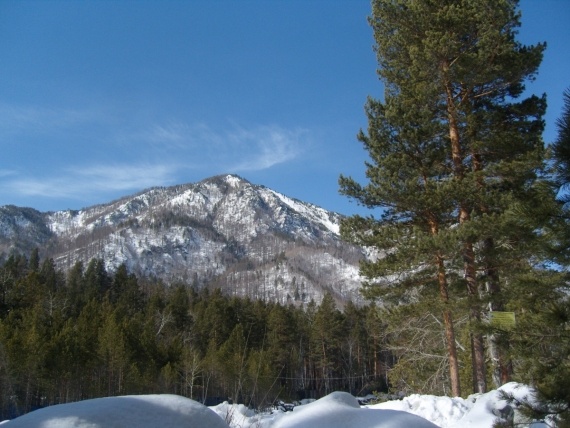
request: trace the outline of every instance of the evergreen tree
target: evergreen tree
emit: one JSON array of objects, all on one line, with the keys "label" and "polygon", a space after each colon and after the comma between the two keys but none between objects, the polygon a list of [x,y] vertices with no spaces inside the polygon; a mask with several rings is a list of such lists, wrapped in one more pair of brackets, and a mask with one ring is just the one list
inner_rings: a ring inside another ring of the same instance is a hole
[{"label": "evergreen tree", "polygon": [[338,372],[340,364],[338,358],[340,351],[340,343],[342,334],[342,316],[338,310],[331,294],[327,293],[324,297],[315,314],[314,320],[311,331],[311,349],[320,382],[318,382],[319,388],[317,388],[327,394],[333,391],[333,379]]},{"label": "evergreen tree", "polygon": [[[341,191],[366,206],[385,208],[380,219],[354,217],[343,224],[343,235],[354,242],[374,247],[381,251],[379,260],[365,263],[362,270],[373,294],[393,295],[398,303],[406,300],[412,291],[420,296],[425,288],[432,285],[439,289],[439,303],[431,308],[442,311],[447,340],[452,394],[461,394],[453,316],[457,316],[458,302],[466,298],[472,326],[471,340],[474,389],[482,393],[487,389],[483,334],[480,326],[489,311],[503,310],[506,298],[503,287],[510,280],[501,268],[510,262],[527,260],[532,255],[527,251],[548,215],[535,209],[552,196],[548,189],[536,183],[543,163],[542,122],[545,100],[533,97],[517,102],[524,89],[524,82],[533,78],[540,63],[544,45],[523,46],[515,40],[516,29],[520,24],[516,0],[470,0],[430,2],[415,0],[375,0],[371,22],[374,31],[379,68],[378,73],[386,88],[384,102],[369,99],[367,106],[369,124],[367,136],[361,132],[359,138],[370,153],[373,162],[366,165],[369,185],[362,187],[351,179],[340,177]],[[489,334],[494,380],[499,384],[509,379],[508,342]],[[499,244],[505,241],[518,247],[514,252]],[[463,270],[462,278],[455,275],[458,268]]]},{"label": "evergreen tree", "polygon": [[28,263],[28,267],[30,271],[37,271],[39,268],[40,259],[39,256],[39,250],[38,248],[34,248],[30,254],[30,258]]},{"label": "evergreen tree", "polygon": [[[562,114],[557,121],[558,135],[556,140],[552,145],[552,155],[555,165],[556,181],[562,192],[566,191],[570,185],[570,89],[568,89],[563,93],[564,103]],[[570,198],[566,193],[562,199],[565,203],[570,202]]]},{"label": "evergreen tree", "polygon": [[298,361],[296,355],[298,351],[297,336],[294,327],[294,320],[292,312],[286,308],[280,305],[273,305],[268,317],[267,324],[267,348],[268,358],[270,358],[274,373],[274,378],[279,379],[281,387],[286,387],[288,383],[287,378],[293,378],[297,372],[297,365]]},{"label": "evergreen tree", "polygon": [[558,135],[551,148],[554,171],[554,182],[563,211],[561,215],[555,219],[555,235],[551,237],[554,247],[552,258],[560,267],[559,272],[550,272],[547,278],[552,282],[551,288],[553,292],[546,299],[536,292],[537,288],[543,285],[545,272],[526,272],[524,278],[527,292],[520,294],[520,299],[531,300],[527,314],[521,318],[513,335],[515,339],[514,346],[521,350],[521,354],[525,356],[520,362],[521,369],[526,372],[529,380],[538,390],[538,402],[526,403],[526,412],[532,419],[542,419],[549,414],[556,413],[557,427],[570,427],[570,302],[568,298],[569,287],[568,260],[568,251],[570,247],[570,234],[568,226],[570,219],[568,211],[570,176],[570,89],[563,93],[564,103],[562,113],[557,121]]},{"label": "evergreen tree", "polygon": [[85,292],[83,289],[84,283],[84,267],[82,261],[77,261],[71,269],[67,272],[66,285],[66,290],[69,303],[69,312],[73,317],[77,317],[86,301]]},{"label": "evergreen tree", "polygon": [[354,395],[358,394],[357,386],[358,382],[357,375],[363,372],[365,365],[365,357],[367,333],[365,326],[365,309],[359,308],[350,301],[345,306],[343,311],[344,317],[342,329],[341,344],[341,352],[343,364],[343,370],[347,383],[348,391]]},{"label": "evergreen tree", "polygon": [[84,277],[85,284],[84,287],[84,291],[87,301],[95,298],[102,300],[103,298],[109,290],[111,284],[111,280],[106,270],[104,262],[102,259],[92,259],[89,263],[85,272]]}]

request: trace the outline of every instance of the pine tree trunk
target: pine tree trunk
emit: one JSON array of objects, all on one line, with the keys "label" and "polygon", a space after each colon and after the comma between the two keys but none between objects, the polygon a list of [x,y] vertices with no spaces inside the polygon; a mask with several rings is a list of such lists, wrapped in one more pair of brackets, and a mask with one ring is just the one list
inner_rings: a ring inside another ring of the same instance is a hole
[{"label": "pine tree trunk", "polygon": [[[499,343],[499,337],[495,334],[489,334],[487,338],[489,354],[492,364],[492,378],[494,386],[498,388],[511,380],[512,372],[512,363],[506,355],[510,346],[509,342]],[[489,311],[500,311],[504,310],[504,306],[499,297],[501,292],[498,272],[491,256],[494,248],[494,241],[492,237],[488,237],[483,242],[483,247],[482,252],[484,271],[486,280],[486,291],[490,297]],[[477,153],[473,153],[473,171],[477,172],[482,170],[481,156]],[[478,178],[478,186],[480,191],[484,192],[484,184],[481,178]],[[480,208],[482,213],[489,213],[488,207],[483,204]]]},{"label": "pine tree trunk", "polygon": [[[443,311],[443,316],[445,331],[447,345],[452,395],[457,397],[461,396],[461,392],[458,361],[456,344],[453,321],[451,312],[448,308]],[[443,259],[440,255],[437,256],[438,272],[438,280],[441,300],[445,304],[447,304],[449,299],[447,283]]]},{"label": "pine tree trunk", "polygon": [[[464,271],[469,297],[474,301],[471,305],[469,316],[471,322],[477,325],[481,323],[481,308],[475,302],[478,297],[478,291],[475,267],[475,260],[472,242],[468,241],[464,243]],[[482,334],[476,332],[470,334],[472,345],[471,343],[473,371],[474,378],[473,383],[475,393],[483,393],[487,392],[487,386],[484,341]]]},{"label": "pine tree trunk", "polygon": [[[458,359],[453,320],[451,312],[447,307],[449,299],[447,279],[443,256],[438,252],[435,259],[437,268],[438,283],[440,295],[440,299],[444,306],[443,316],[446,340],[450,374],[451,391],[454,396],[461,396],[461,391]],[[438,223],[435,218],[429,218],[430,231],[432,235],[437,235],[439,231]]]},{"label": "pine tree trunk", "polygon": [[[507,356],[510,345],[508,340],[501,341],[497,334],[490,334],[488,337],[489,354],[493,365],[492,379],[495,386],[497,388],[510,381],[512,374],[512,363]],[[500,293],[500,286],[498,274],[490,259],[489,255],[492,250],[494,243],[492,238],[488,238],[484,240],[483,248],[486,283],[486,290],[490,297],[490,311],[503,311],[504,307],[503,302],[497,297]]]},{"label": "pine tree trunk", "polygon": [[[447,110],[449,133],[454,174],[456,180],[462,181],[464,177],[463,155],[461,150],[459,128],[457,120],[457,112],[453,96],[453,92],[450,84],[446,81]],[[476,388],[475,392],[483,393],[487,391],[485,361],[483,337],[478,333],[471,333],[471,341],[473,372],[474,377],[473,384]],[[463,244],[464,274],[467,283],[467,287],[469,298],[475,303],[478,299],[478,291],[473,243],[468,240]],[[464,202],[460,202],[459,213],[459,223],[464,224],[470,220],[470,211]],[[481,318],[481,312],[479,307],[473,302],[470,311],[470,320],[476,324],[480,322]],[[443,63],[443,69],[444,73],[449,73],[449,64]]]}]

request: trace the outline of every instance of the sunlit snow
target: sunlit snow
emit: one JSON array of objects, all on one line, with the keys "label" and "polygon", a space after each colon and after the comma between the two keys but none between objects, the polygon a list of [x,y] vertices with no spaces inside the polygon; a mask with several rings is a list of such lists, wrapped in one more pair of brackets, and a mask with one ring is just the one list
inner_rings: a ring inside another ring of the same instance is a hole
[{"label": "sunlit snow", "polygon": [[211,410],[197,402],[183,397],[172,395],[143,395],[141,396],[129,396],[101,398],[48,407],[29,413],[4,424],[8,428],[71,428],[136,427],[140,428],[153,427],[162,427],[166,428],[187,426],[217,428],[227,428],[227,424]]},{"label": "sunlit snow", "polygon": [[[490,428],[502,417],[514,418],[515,423],[522,422],[514,404],[509,404],[504,398],[503,392],[512,395],[518,402],[533,402],[532,390],[526,386],[510,382],[497,391],[473,395],[466,399],[414,394],[403,399],[372,405],[360,406],[356,398],[345,392],[335,392],[313,402],[295,407],[291,413],[276,409],[259,414],[243,405],[232,405],[225,403],[209,408],[195,401],[175,395],[151,395],[102,398],[44,408],[12,420],[1,423],[8,428],[26,427],[33,428],[71,428],[128,427],[149,428],[154,427],[171,428],[184,426],[218,428],[316,428],[320,427],[333,428],[434,428]],[[545,423],[536,422],[524,425],[534,428],[547,427]]]},{"label": "sunlit snow", "polygon": [[329,230],[338,235],[340,231],[338,220],[332,221],[329,217],[330,212],[329,212],[322,208],[310,204],[298,202],[286,196],[271,190],[270,192],[276,196],[284,203],[297,212],[304,215],[325,226]]}]

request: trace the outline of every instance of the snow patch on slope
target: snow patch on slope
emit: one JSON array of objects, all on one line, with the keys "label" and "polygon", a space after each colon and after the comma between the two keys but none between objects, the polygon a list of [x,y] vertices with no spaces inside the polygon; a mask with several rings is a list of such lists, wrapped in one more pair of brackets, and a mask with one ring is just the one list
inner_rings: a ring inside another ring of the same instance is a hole
[{"label": "snow patch on slope", "polygon": [[336,235],[340,234],[340,229],[338,221],[338,218],[334,218],[334,221],[331,217],[333,214],[322,208],[309,204],[300,202],[295,200],[275,191],[268,189],[270,193],[271,193],[292,209],[302,215],[316,222],[321,224]]}]

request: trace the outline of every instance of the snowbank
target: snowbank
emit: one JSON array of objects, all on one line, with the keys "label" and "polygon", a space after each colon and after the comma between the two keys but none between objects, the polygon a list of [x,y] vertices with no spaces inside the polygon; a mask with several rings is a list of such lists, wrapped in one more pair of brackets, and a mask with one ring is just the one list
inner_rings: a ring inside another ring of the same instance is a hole
[{"label": "snowbank", "polygon": [[[498,390],[483,394],[475,394],[466,399],[414,394],[402,399],[374,405],[359,406],[358,401],[348,393],[336,392],[311,403],[295,407],[292,412],[276,411],[272,413],[256,413],[245,406],[225,403],[209,408],[189,399],[173,395],[128,396],[96,399],[44,408],[0,425],[10,428],[24,427],[33,428],[65,428],[130,427],[145,428],[166,427],[251,428],[312,428],[316,427],[339,428],[435,428],[491,428],[496,420],[517,420],[516,404],[510,404],[503,398],[506,393],[519,402],[534,402],[533,389],[523,385],[509,382]],[[533,428],[548,426],[539,422],[529,425]]]},{"label": "snowbank", "polygon": [[130,428],[134,427],[143,428],[178,428],[184,426],[193,427],[228,428],[227,424],[209,408],[195,401],[183,397],[172,395],[145,395],[141,396],[129,396],[101,398],[47,407],[27,414],[6,423],[2,424],[2,428],[97,428],[101,427]]},{"label": "snowbank", "polygon": [[[404,411],[420,416],[436,424],[441,427],[450,427],[463,418],[468,412],[471,406],[468,401],[461,398],[442,397],[427,395],[423,395],[413,394],[400,400],[390,401],[379,404],[366,406],[372,409],[386,409]],[[493,425],[487,425],[489,428]]]},{"label": "snowbank", "polygon": [[351,427],[384,428],[410,427],[419,428],[433,428],[437,426],[431,422],[409,413],[392,410],[384,410],[361,408],[356,399],[350,394],[343,392],[335,392],[308,405],[296,407],[293,412],[283,413],[270,427],[275,428],[311,428],[319,426],[325,426],[331,428],[347,428]]},{"label": "snowbank", "polygon": [[216,413],[229,422],[230,427],[253,428],[313,428],[317,427],[338,428],[398,428],[402,427],[415,428],[433,428],[437,426],[422,418],[406,412],[391,410],[380,410],[361,408],[356,399],[350,394],[343,392],[336,392],[305,405],[295,407],[292,412],[277,411],[272,414],[257,415],[246,408],[242,406],[229,405],[225,403],[212,408]]},{"label": "snowbank", "polygon": [[[397,401],[391,401],[366,407],[374,409],[388,409],[404,411],[420,416],[431,421],[442,428],[491,428],[496,421],[507,420],[518,417],[515,404],[510,404],[504,399],[505,395],[512,396],[516,401],[533,403],[534,393],[528,386],[512,382],[504,385],[498,390],[494,390],[484,394],[473,394],[466,399],[414,394]],[[536,422],[529,426],[535,428],[544,427],[548,425]]]}]

